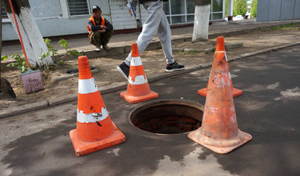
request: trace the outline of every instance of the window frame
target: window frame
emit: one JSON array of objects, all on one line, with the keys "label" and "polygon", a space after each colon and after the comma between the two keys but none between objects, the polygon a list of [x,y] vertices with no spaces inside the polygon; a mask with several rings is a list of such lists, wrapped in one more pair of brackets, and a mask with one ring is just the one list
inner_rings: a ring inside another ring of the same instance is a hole
[{"label": "window frame", "polygon": [[69,17],[74,18],[83,16],[87,16],[91,15],[90,4],[89,0],[85,0],[87,4],[88,12],[87,14],[73,15],[71,15],[71,13],[69,5],[69,0],[66,0],[66,3]]},{"label": "window frame", "polygon": [[[171,8],[171,4],[172,4],[171,0],[168,1],[169,14],[166,14],[166,16],[169,21],[170,25],[185,24],[189,24],[194,22],[188,22],[188,16],[196,15],[193,13],[187,13],[187,0],[184,0],[185,10],[184,8],[184,13],[178,14],[172,14]],[[222,11],[218,11],[214,12],[212,11],[213,7],[213,0],[211,0],[211,6],[210,17],[210,21],[218,21],[223,20],[223,19],[225,15],[225,0],[222,0]],[[185,21],[181,23],[173,23],[172,17],[176,17],[178,16],[183,16],[185,17]],[[215,14],[222,14],[222,18],[220,19],[213,19],[213,15]]]},{"label": "window frame", "polygon": [[3,16],[2,14],[2,22],[5,23],[11,22],[11,21],[5,10],[6,9],[2,6],[1,12],[3,10],[4,10],[6,14],[6,16]]}]

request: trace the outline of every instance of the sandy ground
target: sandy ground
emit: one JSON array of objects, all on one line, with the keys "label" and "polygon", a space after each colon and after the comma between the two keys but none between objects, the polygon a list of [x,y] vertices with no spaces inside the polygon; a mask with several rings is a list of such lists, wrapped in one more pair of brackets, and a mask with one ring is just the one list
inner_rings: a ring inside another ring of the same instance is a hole
[{"label": "sandy ground", "polygon": [[[45,90],[29,94],[25,94],[21,79],[20,78],[20,73],[17,69],[9,68],[2,70],[2,77],[6,78],[11,84],[18,98],[14,99],[2,94],[0,98],[0,110],[8,108],[11,106],[19,105],[57,98],[69,94],[76,94],[78,89],[78,77],[74,77],[64,80],[58,81],[54,81],[55,78],[67,75],[66,70],[71,69],[78,68],[77,59],[73,57],[66,65],[58,66],[55,70],[49,71],[41,71],[44,79]],[[228,57],[232,57],[257,50],[266,49],[275,46],[298,42],[300,38],[300,32],[299,28],[292,28],[294,29],[289,29],[266,31],[259,31],[247,34],[225,38],[225,43],[243,43],[243,47],[236,49],[227,52]],[[117,66],[122,63],[127,54],[118,55],[89,59],[90,65],[96,66],[99,71],[93,74],[98,87],[109,85],[113,83],[126,82],[126,81],[116,69]],[[162,50],[152,50],[143,52],[141,56],[144,68],[147,76],[158,73],[165,74],[165,60]],[[189,51],[185,52],[179,51],[174,51],[175,58],[179,63],[184,65],[189,68],[202,64],[212,62],[213,58],[213,53],[193,52]],[[189,41],[185,42],[173,42],[173,48],[179,48],[202,49],[211,48],[216,39],[212,39],[206,42],[193,43]]]}]

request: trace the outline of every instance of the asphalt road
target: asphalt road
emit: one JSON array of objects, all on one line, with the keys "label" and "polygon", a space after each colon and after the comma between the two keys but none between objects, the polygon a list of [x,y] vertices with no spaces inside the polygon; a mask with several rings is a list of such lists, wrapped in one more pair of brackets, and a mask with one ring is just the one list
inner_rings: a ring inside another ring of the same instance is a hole
[{"label": "asphalt road", "polygon": [[[127,142],[81,157],[76,157],[68,132],[76,127],[76,116],[77,102],[70,103],[21,115],[0,119],[0,142],[1,152],[0,175],[119,175],[166,175],[183,175],[187,176],[226,175],[260,176],[264,175],[281,176],[293,176],[300,175],[299,163],[300,159],[300,114],[300,46],[293,47],[262,55],[242,59],[229,63],[234,87],[245,91],[242,96],[234,98],[236,113],[239,129],[252,135],[253,139],[241,147],[226,155],[219,155],[195,143],[187,138],[187,133],[172,135],[159,135],[143,131],[131,125],[128,119],[128,115],[133,109],[142,104],[129,104],[119,96],[119,92],[102,95],[111,118],[127,137]],[[203,69],[198,71],[161,80],[150,84],[152,90],[159,93],[159,100],[166,99],[182,99],[204,104],[205,98],[197,94],[197,90],[206,86],[210,69]]]}]

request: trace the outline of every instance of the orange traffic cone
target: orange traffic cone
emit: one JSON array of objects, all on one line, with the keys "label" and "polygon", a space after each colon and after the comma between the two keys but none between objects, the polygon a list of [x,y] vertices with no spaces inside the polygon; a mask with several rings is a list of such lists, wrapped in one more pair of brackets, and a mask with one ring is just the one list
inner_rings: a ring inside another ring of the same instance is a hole
[{"label": "orange traffic cone", "polygon": [[70,136],[77,156],[80,156],[88,154],[126,141],[126,137],[124,135],[116,126],[111,120],[107,110],[105,106],[101,95],[94,81],[90,68],[87,56],[81,56],[78,58],[79,72],[78,102],[77,117],[77,129],[70,130]]},{"label": "orange traffic cone", "polygon": [[220,52],[215,52],[210,79],[209,80],[208,92],[206,100],[204,112],[202,122],[202,126],[193,132],[189,133],[188,137],[194,141],[215,152],[220,154],[224,154],[229,152],[251,140],[253,138],[250,134],[243,132],[238,129],[234,104],[230,82],[229,73],[226,66],[225,51],[218,51]]},{"label": "orange traffic cone", "polygon": [[[233,97],[236,97],[243,94],[242,90],[234,88],[233,85],[230,72],[229,70],[229,66],[227,56],[225,50],[224,38],[222,35],[220,38],[219,36],[217,40],[216,51],[224,51],[225,53],[226,62],[226,66],[228,70],[230,81]],[[207,93],[207,88],[203,88],[198,90],[198,94],[202,95],[202,96],[206,97]],[[208,83],[207,86],[208,88]]]},{"label": "orange traffic cone", "polygon": [[121,91],[120,96],[130,103],[137,103],[159,97],[158,93],[151,91],[144,70],[139,54],[138,47],[136,43],[132,43],[132,57],[130,67],[128,82],[127,90],[126,92],[122,92]]}]

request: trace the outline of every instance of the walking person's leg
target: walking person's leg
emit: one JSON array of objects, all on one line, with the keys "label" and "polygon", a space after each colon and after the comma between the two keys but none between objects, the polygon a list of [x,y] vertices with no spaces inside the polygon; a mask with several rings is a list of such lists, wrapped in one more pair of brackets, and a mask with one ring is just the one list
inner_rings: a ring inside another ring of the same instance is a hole
[{"label": "walking person's leg", "polygon": [[[136,42],[138,46],[139,52],[140,55],[146,48],[151,41],[155,36],[157,32],[162,13],[159,12],[162,10],[162,2],[158,1],[151,1],[143,4],[144,6],[147,11],[147,18],[144,23],[142,31],[139,36]],[[131,51],[128,56],[123,63],[119,66],[117,68],[123,76],[127,79],[128,79],[129,69],[131,58]]]},{"label": "walking person's leg", "polygon": [[[158,29],[157,34],[162,44],[163,51],[165,56],[167,65],[166,68],[166,72],[170,72],[182,70],[184,69],[184,65],[179,65],[174,59],[174,57],[172,53],[171,34],[171,30],[167,19],[163,10],[162,8],[160,12],[162,14]],[[163,4],[162,5],[163,7]]]},{"label": "walking person's leg", "polygon": [[166,62],[167,64],[174,63],[174,57],[172,53],[171,38],[171,30],[168,22],[166,18],[165,14],[163,10],[161,10],[160,13],[162,13],[161,18],[158,29],[157,34],[159,39],[162,44],[163,51],[166,59]]}]

